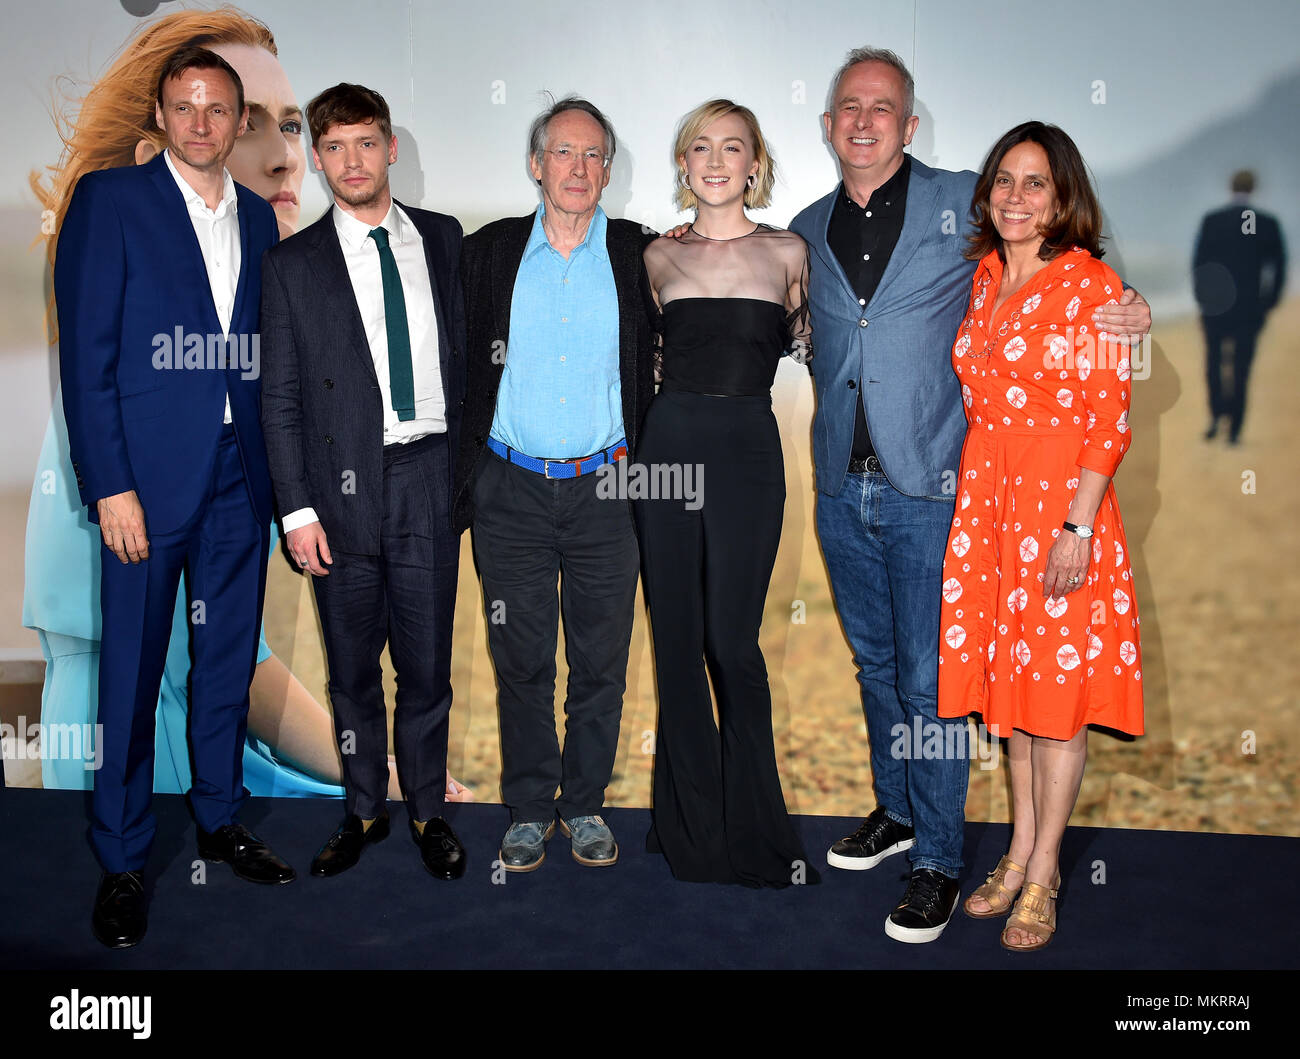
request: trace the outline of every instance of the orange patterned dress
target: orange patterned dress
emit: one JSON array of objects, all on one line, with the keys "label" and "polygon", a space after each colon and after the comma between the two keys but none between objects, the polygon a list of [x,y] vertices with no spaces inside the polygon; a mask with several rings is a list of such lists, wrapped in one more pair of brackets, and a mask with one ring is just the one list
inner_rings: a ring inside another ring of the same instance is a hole
[{"label": "orange patterned dress", "polygon": [[1003,265],[995,251],[981,260],[975,274],[969,308],[952,350],[952,363],[962,385],[968,427],[961,458],[955,514],[945,554],[937,713],[946,718],[978,712],[993,735],[1010,736],[1011,730],[1068,740],[1085,725],[1099,725],[1137,735],[1143,732],[1139,629],[1128,550],[1112,483],[1093,521],[1092,556],[1083,586],[1058,600],[1044,599],[1042,586],[1047,555],[1068,514],[1081,466],[1111,477],[1129,444],[1130,351],[1095,339],[1090,313],[1101,304],[1116,303],[1123,287],[1116,273],[1077,246],[1046,265],[993,313]]}]

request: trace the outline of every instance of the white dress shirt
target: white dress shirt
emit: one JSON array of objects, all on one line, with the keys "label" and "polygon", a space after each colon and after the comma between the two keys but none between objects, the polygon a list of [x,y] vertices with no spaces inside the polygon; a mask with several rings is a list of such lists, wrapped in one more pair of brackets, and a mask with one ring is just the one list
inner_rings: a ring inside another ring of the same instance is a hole
[{"label": "white dress shirt", "polygon": [[[213,300],[224,337],[228,335],[241,265],[241,246],[234,181],[228,171],[223,170],[223,197],[215,210],[208,208],[202,196],[182,176],[173,163],[168,150],[163,154],[167,165],[183,196],[205,265]],[[223,422],[228,425],[233,421],[227,392]]]},{"label": "white dress shirt", "polygon": [[[438,332],[432,288],[421,233],[394,201],[378,226],[363,223],[336,202],[333,209],[334,223],[371,354],[383,402],[383,445],[405,444],[432,433],[445,433],[447,429],[445,400],[440,369]],[[409,333],[414,389],[415,419],[401,422],[392,406],[384,296],[378,244],[368,236],[373,227],[385,227],[401,279]],[[313,508],[307,507],[286,514],[282,521],[285,534],[319,519]]]}]

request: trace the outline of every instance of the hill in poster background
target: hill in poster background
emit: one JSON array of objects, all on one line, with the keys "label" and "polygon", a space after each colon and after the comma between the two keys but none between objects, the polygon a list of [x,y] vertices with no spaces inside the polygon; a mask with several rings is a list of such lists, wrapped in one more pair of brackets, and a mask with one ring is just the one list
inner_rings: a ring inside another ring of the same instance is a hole
[{"label": "hill in poster background", "polygon": [[[1230,114],[1207,120],[1199,134],[1156,154],[1139,168],[1095,174],[1107,221],[1106,229],[1122,248],[1122,260],[1114,263],[1127,281],[1141,290],[1162,318],[1194,310],[1190,279],[1190,264],[1196,235],[1202,215],[1229,202],[1229,180],[1236,169],[1253,169],[1258,180],[1253,205],[1277,216],[1292,255],[1300,245],[1300,134],[1295,116],[1300,112],[1300,74],[1299,70],[1269,84],[1250,104]],[[1297,290],[1296,269],[1291,270],[1290,290]]]}]

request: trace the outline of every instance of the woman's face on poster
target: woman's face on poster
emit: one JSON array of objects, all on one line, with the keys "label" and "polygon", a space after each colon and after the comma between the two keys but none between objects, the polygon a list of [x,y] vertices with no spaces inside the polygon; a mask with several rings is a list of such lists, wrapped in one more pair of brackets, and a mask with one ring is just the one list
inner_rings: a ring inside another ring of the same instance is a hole
[{"label": "woman's face on poster", "polygon": [[231,64],[242,80],[249,114],[247,129],[236,142],[226,165],[233,178],[268,201],[275,210],[282,239],[298,229],[301,190],[306,166],[303,114],[295,99],[284,70],[276,57],[264,48],[241,44],[215,44],[210,48]]}]

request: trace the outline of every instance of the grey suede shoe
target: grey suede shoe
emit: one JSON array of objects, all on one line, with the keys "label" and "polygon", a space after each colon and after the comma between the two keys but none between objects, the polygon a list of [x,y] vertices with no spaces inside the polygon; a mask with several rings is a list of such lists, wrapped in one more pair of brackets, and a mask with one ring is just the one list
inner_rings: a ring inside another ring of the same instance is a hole
[{"label": "grey suede shoe", "polygon": [[588,866],[611,866],[618,860],[618,848],[611,831],[599,815],[586,815],[559,821],[563,834],[571,839],[572,856],[579,863]]},{"label": "grey suede shoe", "polygon": [[513,823],[504,835],[499,852],[500,860],[505,870],[513,872],[530,872],[539,868],[545,858],[545,843],[554,833],[555,821],[548,824],[536,823]]}]

